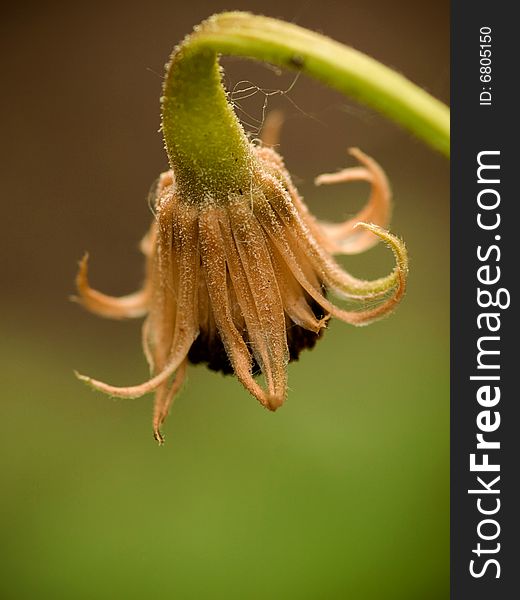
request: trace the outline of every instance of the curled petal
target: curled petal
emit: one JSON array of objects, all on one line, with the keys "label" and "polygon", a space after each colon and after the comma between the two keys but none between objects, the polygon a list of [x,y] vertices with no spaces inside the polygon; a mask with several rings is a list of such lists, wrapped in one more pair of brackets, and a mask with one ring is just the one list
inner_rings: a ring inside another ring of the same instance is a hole
[{"label": "curled petal", "polygon": [[122,387],[111,385],[82,374],[75,372],[77,378],[97,390],[112,396],[126,398],[136,398],[153,391],[168,379],[177,369],[189,350],[189,345],[188,348],[180,348],[180,352],[175,353],[161,372],[147,381],[139,385]]},{"label": "curled petal", "polygon": [[380,239],[370,231],[356,229],[356,224],[360,222],[369,222],[384,228],[388,226],[391,214],[391,193],[389,183],[383,170],[374,160],[356,148],[350,148],[349,153],[365,166],[348,168],[337,173],[320,175],[315,180],[316,185],[340,183],[352,181],[368,181],[371,185],[371,192],[369,200],[363,209],[353,217],[340,224],[318,222],[324,234],[328,251],[333,253],[350,254],[359,253],[375,245]]},{"label": "curled petal", "polygon": [[117,319],[141,317],[147,313],[149,301],[149,291],[146,287],[139,291],[129,295],[118,297],[109,296],[90,287],[88,279],[88,254],[85,254],[79,264],[79,269],[76,278],[76,285],[79,296],[75,299],[79,301],[83,306],[92,312],[104,317]]},{"label": "curled petal", "polygon": [[[396,284],[392,294],[387,300],[378,306],[361,312],[359,320],[355,325],[367,325],[380,319],[391,313],[396,307],[404,295],[406,291],[408,271],[408,257],[406,247],[404,242],[384,229],[374,224],[364,223],[359,223],[355,226],[369,231],[383,241],[393,252],[396,262],[394,270],[396,277]],[[389,286],[388,291],[393,290]]]},{"label": "curled petal", "polygon": [[325,250],[313,234],[313,230],[309,226],[309,220],[303,216],[277,180],[270,176],[271,184],[277,191],[269,198],[269,203],[273,208],[284,225],[284,229],[295,248],[299,248],[299,252],[306,256],[309,262],[321,278],[323,283],[334,290],[337,294],[347,299],[360,300],[373,300],[385,296],[389,289],[397,285],[397,277],[395,271],[385,277],[371,281],[361,280],[344,271]]},{"label": "curled petal", "polygon": [[164,383],[178,368],[187,355],[192,343],[198,335],[197,307],[199,267],[200,263],[199,258],[193,249],[197,244],[197,225],[195,209],[180,211],[176,224],[177,235],[174,242],[179,256],[179,285],[177,293],[179,305],[183,307],[183,311],[177,311],[174,327],[173,338],[168,344],[170,351],[165,365],[156,365],[157,368],[161,368],[160,372],[147,381],[139,385],[124,387],[113,386],[80,374],[76,373],[78,378],[98,390],[113,396],[128,398],[139,397],[156,389]]},{"label": "curled petal", "polygon": [[399,239],[375,225],[365,224],[358,225],[366,228],[386,242],[392,250],[396,259],[396,266],[393,272],[393,278],[389,278],[387,287],[382,291],[386,294],[393,292],[391,297],[386,299],[378,306],[360,311],[349,311],[341,309],[330,302],[315,285],[311,283],[302,269],[293,249],[288,231],[279,220],[275,214],[267,211],[259,211],[262,225],[280,254],[284,259],[295,278],[310,296],[332,315],[344,321],[354,325],[364,325],[379,319],[392,311],[404,294],[406,286],[406,280],[408,269],[407,255],[405,246]]}]

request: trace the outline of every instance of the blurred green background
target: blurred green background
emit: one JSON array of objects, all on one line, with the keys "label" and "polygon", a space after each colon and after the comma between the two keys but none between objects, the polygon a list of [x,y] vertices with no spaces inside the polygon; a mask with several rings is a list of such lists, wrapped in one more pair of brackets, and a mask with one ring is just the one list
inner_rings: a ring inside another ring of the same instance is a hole
[{"label": "blurred green background", "polygon": [[[358,146],[381,162],[393,184],[395,208],[391,229],[406,240],[411,257],[410,292],[391,318],[360,330],[336,321],[315,349],[290,366],[290,392],[286,405],[274,415],[263,410],[236,381],[194,366],[165,427],[166,445],[159,449],[151,437],[151,398],[113,401],[84,387],[73,378],[73,369],[119,384],[137,383],[148,375],[140,347],[139,323],[102,321],[69,302],[77,260],[89,249],[93,285],[113,295],[128,292],[139,286],[144,266],[136,246],[152,218],[145,200],[150,184],[167,165],[158,132],[162,68],[173,45],[204,17],[223,9],[239,8],[280,17],[323,32],[387,63],[447,102],[449,90],[449,2],[354,2],[328,1],[172,2],[150,0],[146,2],[29,2],[5,7],[0,26],[2,72],[1,125],[2,202],[1,393],[0,598],[5,599],[53,598],[104,599],[164,597],[179,599],[443,599],[449,595],[449,314],[449,163],[381,117],[308,80],[240,60],[224,59],[228,88],[245,79],[265,88],[292,91],[268,97],[267,108],[281,107],[286,115],[281,151],[310,208],[319,216],[340,219],[360,208],[368,191],[364,185],[313,188],[314,175],[346,166],[346,147]],[[341,262],[361,278],[385,274],[393,263],[388,251],[380,247]],[[261,117],[265,93],[239,103],[253,125]]]}]

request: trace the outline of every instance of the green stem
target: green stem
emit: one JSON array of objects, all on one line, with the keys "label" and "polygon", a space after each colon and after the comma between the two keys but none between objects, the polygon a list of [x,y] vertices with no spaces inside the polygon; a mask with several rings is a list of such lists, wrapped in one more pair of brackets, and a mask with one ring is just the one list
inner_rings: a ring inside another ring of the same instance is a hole
[{"label": "green stem", "polygon": [[167,73],[162,101],[162,128],[167,152],[176,178],[177,186],[183,190],[183,196],[196,201],[208,196],[226,199],[229,193],[248,186],[250,179],[250,167],[253,159],[248,141],[241,125],[230,105],[221,82],[221,74],[215,50],[202,47],[193,48],[189,36],[182,45],[174,51]]},{"label": "green stem", "polygon": [[216,53],[257,59],[302,72],[379,111],[406,128],[434,148],[449,156],[449,111],[447,107],[401,75],[364,54],[321,35],[282,21],[240,12],[219,13],[205,21],[174,51],[167,73],[162,106],[163,131],[167,151],[173,168],[184,172],[190,177],[202,174],[218,180],[229,178],[225,173],[235,173],[232,177],[236,184],[246,176],[250,155],[243,131],[227,100],[222,86]]}]

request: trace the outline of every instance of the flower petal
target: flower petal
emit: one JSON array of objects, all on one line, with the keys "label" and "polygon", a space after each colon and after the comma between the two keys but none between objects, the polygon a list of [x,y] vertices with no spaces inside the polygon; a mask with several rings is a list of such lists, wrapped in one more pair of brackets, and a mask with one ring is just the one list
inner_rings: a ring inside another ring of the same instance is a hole
[{"label": "flower petal", "polygon": [[281,110],[276,109],[270,111],[267,115],[262,126],[261,133],[261,141],[264,146],[271,147],[279,145],[281,129],[284,121],[284,116]]},{"label": "flower petal", "polygon": [[368,201],[364,208],[353,217],[340,224],[322,222],[318,222],[327,241],[327,248],[331,253],[352,254],[359,253],[372,247],[379,241],[378,237],[367,230],[356,229],[356,224],[360,222],[370,222],[386,229],[390,220],[391,212],[391,190],[385,174],[381,167],[371,158],[356,148],[350,148],[349,153],[365,166],[348,168],[334,174],[325,174],[318,176],[315,180],[316,185],[340,183],[352,181],[368,181],[371,185],[371,193]]},{"label": "flower petal", "polygon": [[208,291],[211,301],[216,324],[221,338],[237,377],[247,390],[261,402],[266,408],[271,408],[269,394],[255,381],[251,372],[252,361],[250,352],[241,334],[237,329],[233,319],[232,309],[230,306],[228,290],[228,279],[223,237],[219,223],[219,212],[222,219],[224,215],[224,209],[209,207],[201,211],[199,222],[200,250],[205,273]]},{"label": "flower petal", "polygon": [[76,278],[76,285],[79,297],[74,299],[78,300],[84,307],[90,311],[103,317],[116,319],[141,317],[147,313],[149,302],[149,291],[146,287],[132,294],[119,297],[115,297],[104,294],[90,287],[88,279],[88,254],[86,253],[81,260],[79,264],[79,269]]},{"label": "flower petal", "polygon": [[172,404],[184,381],[187,368],[187,359],[185,358],[175,373],[175,379],[169,387],[163,383],[162,389],[157,391],[154,405],[153,426],[154,437],[159,444],[164,444],[164,439],[160,431],[160,427],[164,422],[168,415]]},{"label": "flower petal", "polygon": [[[294,323],[306,329],[317,333],[326,326],[328,319],[328,315],[321,319],[316,318],[314,313],[308,302],[305,292],[290,270],[286,263],[282,258],[278,250],[271,243],[268,246],[283,302],[285,312]],[[314,286],[318,289],[318,284]]]},{"label": "flower petal", "polygon": [[302,216],[281,184],[273,177],[265,175],[265,179],[270,180],[273,191],[269,199],[269,205],[274,209],[295,249],[297,249],[297,255],[306,256],[315,271],[326,286],[331,288],[339,295],[347,299],[360,300],[374,300],[385,296],[389,289],[397,285],[398,279],[395,271],[385,277],[371,281],[361,280],[344,271],[328,253],[314,236],[310,228],[308,219]]},{"label": "flower petal", "polygon": [[274,409],[281,405],[285,399],[287,388],[287,366],[289,359],[286,335],[286,325],[284,312],[276,277],[267,248],[265,234],[248,206],[241,200],[230,204],[229,212],[221,218],[227,262],[233,286],[245,320],[252,351],[266,379],[269,392],[270,407]]},{"label": "flower petal", "polygon": [[[375,225],[363,224],[358,225],[368,229],[387,243],[392,250],[396,259],[396,267],[393,273],[394,277],[388,280],[390,283],[384,291],[387,295],[392,290],[393,295],[377,306],[360,311],[349,311],[341,309],[333,304],[311,283],[301,267],[301,262],[295,256],[288,227],[283,224],[274,212],[265,211],[259,212],[262,217],[262,225],[297,280],[306,291],[313,298],[328,312],[346,322],[356,325],[364,325],[379,319],[392,311],[404,294],[406,286],[406,279],[408,268],[407,256],[405,246],[399,239]],[[326,279],[326,274],[321,270],[320,275]]]},{"label": "flower petal", "polygon": [[200,260],[196,251],[197,245],[197,216],[196,209],[191,207],[184,207],[178,213],[174,230],[174,248],[179,258],[179,284],[177,294],[178,309],[176,313],[172,342],[167,342],[170,349],[166,365],[156,365],[161,371],[147,381],[139,385],[123,387],[113,386],[77,373],[78,378],[87,383],[98,390],[113,396],[129,398],[139,397],[154,390],[160,386],[175,372],[187,355],[191,345],[198,334],[197,305],[199,268]]}]

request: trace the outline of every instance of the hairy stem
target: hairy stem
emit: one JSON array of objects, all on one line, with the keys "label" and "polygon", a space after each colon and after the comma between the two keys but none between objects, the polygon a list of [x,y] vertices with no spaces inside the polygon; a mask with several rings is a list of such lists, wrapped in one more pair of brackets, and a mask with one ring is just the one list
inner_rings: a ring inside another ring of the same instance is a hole
[{"label": "hairy stem", "polygon": [[249,144],[243,129],[227,99],[221,80],[221,72],[215,51],[204,47],[193,48],[192,37],[188,37],[180,47],[174,51],[168,69],[162,101],[162,128],[167,152],[176,177],[177,185],[182,188],[184,197],[201,198],[207,196],[227,198],[227,194],[248,185],[252,158]]},{"label": "hairy stem", "polygon": [[[188,178],[201,174],[210,180],[235,187],[247,178],[250,156],[243,130],[226,98],[218,65],[218,53],[261,60],[290,69],[300,71],[377,110],[407,129],[432,147],[449,156],[450,121],[447,107],[404,77],[373,59],[338,42],[295,25],[274,19],[241,12],[230,12],[215,15],[202,23],[174,52],[168,67],[162,104],[162,123],[166,148],[172,165],[180,177],[184,172]],[[233,181],[223,181],[230,177]]]}]

